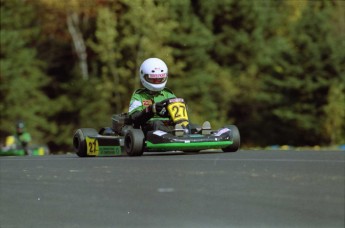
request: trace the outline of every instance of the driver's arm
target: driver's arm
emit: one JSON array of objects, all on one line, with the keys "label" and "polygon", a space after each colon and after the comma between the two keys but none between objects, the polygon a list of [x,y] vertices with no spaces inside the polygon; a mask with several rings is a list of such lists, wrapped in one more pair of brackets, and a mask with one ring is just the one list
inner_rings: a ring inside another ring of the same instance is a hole
[{"label": "driver's arm", "polygon": [[156,103],[153,104],[145,108],[141,111],[132,111],[132,113],[130,113],[130,117],[133,123],[134,123],[134,127],[137,128],[142,125],[144,124],[156,114],[157,114],[160,116],[165,116],[167,115],[167,111],[165,110],[166,102],[168,100],[166,100]]},{"label": "driver's arm", "polygon": [[136,128],[140,128],[139,127],[144,124],[150,119],[154,116],[154,112],[152,110],[152,106],[149,106],[144,109],[145,110],[140,111],[136,111],[131,114],[130,113],[130,118],[134,124],[135,129]]}]

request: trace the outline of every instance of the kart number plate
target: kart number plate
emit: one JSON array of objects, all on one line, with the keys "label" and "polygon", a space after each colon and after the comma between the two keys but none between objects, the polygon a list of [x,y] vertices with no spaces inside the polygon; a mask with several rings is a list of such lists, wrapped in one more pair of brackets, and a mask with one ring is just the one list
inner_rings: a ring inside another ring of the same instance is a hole
[{"label": "kart number plate", "polygon": [[188,117],[186,107],[184,103],[180,102],[175,102],[170,104],[169,104],[167,108],[172,119],[174,123],[179,122],[188,121]]},{"label": "kart number plate", "polygon": [[96,139],[91,138],[87,137],[86,137],[87,153],[87,155],[92,156],[97,156],[99,153],[99,147],[98,140]]}]

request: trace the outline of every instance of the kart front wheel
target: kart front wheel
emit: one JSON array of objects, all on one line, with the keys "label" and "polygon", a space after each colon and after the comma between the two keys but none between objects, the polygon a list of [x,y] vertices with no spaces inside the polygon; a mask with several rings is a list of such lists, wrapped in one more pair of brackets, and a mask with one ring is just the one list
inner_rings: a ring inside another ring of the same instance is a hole
[{"label": "kart front wheel", "polygon": [[88,136],[97,136],[98,134],[98,133],[95,129],[91,128],[81,128],[76,131],[73,137],[73,146],[76,153],[79,157],[86,157],[87,155],[87,151],[85,138]]},{"label": "kart front wheel", "polygon": [[143,133],[142,130],[136,129],[132,129],[128,130],[125,136],[124,145],[125,143],[125,149],[128,155],[131,156],[140,156],[143,154],[144,148],[144,142],[145,138]]},{"label": "kart front wheel", "polygon": [[233,142],[234,143],[227,147],[221,149],[225,152],[235,152],[239,149],[240,145],[240,133],[238,129],[235,125],[227,125],[229,126],[224,126],[229,129],[231,133],[231,139]]}]

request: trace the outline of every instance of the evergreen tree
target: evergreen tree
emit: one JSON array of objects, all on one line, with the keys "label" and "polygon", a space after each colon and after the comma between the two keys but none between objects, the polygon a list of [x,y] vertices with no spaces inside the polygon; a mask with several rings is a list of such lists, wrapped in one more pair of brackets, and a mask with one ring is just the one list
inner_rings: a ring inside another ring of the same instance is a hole
[{"label": "evergreen tree", "polygon": [[240,128],[244,143],[252,142],[257,139],[259,143],[265,141],[262,138],[264,128],[268,128],[265,117],[263,114],[266,108],[265,103],[267,96],[263,90],[263,79],[270,72],[266,72],[266,68],[274,64],[274,60],[278,55],[279,51],[285,48],[284,40],[279,36],[280,30],[283,26],[284,12],[279,10],[280,3],[275,1],[242,1],[226,0],[224,1],[216,1],[200,2],[199,6],[199,10],[202,16],[204,24],[211,30],[214,37],[214,44],[209,52],[212,58],[220,67],[221,71],[225,75],[221,83],[228,86],[222,90],[223,97],[228,96],[228,100],[219,104],[219,110],[226,108],[227,112],[228,118],[233,118],[235,122]]},{"label": "evergreen tree", "polygon": [[206,120],[213,122],[214,127],[219,127],[229,120],[227,118],[227,113],[229,109],[228,103],[235,91],[232,83],[228,77],[228,71],[220,67],[213,59],[209,53],[215,44],[215,40],[211,29],[206,26],[203,18],[207,16],[202,14],[198,1],[171,1],[166,4],[170,10],[169,14],[174,21],[178,21],[179,25],[174,29],[173,34],[170,38],[170,45],[174,48],[173,57],[177,60],[177,64],[183,67],[181,72],[175,71],[171,77],[174,81],[171,83],[177,92],[177,95],[184,97],[188,104],[191,121],[199,124]]},{"label": "evergreen tree", "polygon": [[[326,139],[323,132],[325,118],[329,119],[334,117],[326,117],[324,110],[328,104],[327,115],[331,115],[328,111],[332,109],[329,102],[340,102],[333,99],[335,91],[344,92],[341,88],[329,91],[333,84],[344,83],[344,56],[342,52],[344,48],[344,43],[335,36],[332,35],[332,25],[329,20],[334,8],[329,4],[321,2],[308,2],[302,13],[300,18],[290,25],[288,32],[288,46],[275,61],[276,69],[272,71],[271,77],[267,77],[265,81],[266,90],[275,98],[270,102],[269,107],[277,124],[280,126],[277,136],[272,138],[273,141],[300,145],[307,144],[326,144]],[[341,111],[333,113],[335,119],[342,119],[343,115]],[[340,123],[339,127],[344,129],[344,123]],[[341,132],[336,127],[335,131]],[[341,104],[340,109],[345,107]]]},{"label": "evergreen tree", "polygon": [[[116,66],[119,60],[118,48],[116,43],[117,35],[116,21],[114,13],[108,8],[99,8],[96,20],[95,41],[88,39],[88,45],[94,52],[97,56],[93,62],[93,75],[92,84],[97,86],[85,87],[90,89],[90,96],[86,96],[88,101],[86,104],[88,108],[84,107],[80,113],[81,123],[85,124],[89,121],[96,123],[104,123],[105,120],[109,120],[112,113],[119,113],[123,111],[122,103],[124,95],[127,91],[124,85],[126,80],[120,77],[116,69]],[[102,110],[99,112],[95,112],[95,110]],[[98,94],[95,97],[94,94]]]},{"label": "evergreen tree", "polygon": [[131,93],[136,89],[142,87],[139,78],[139,68],[141,63],[146,59],[151,57],[155,57],[163,59],[169,67],[174,66],[172,52],[172,48],[167,45],[168,40],[172,33],[172,29],[176,26],[176,22],[170,20],[168,9],[161,4],[156,4],[154,0],[148,0],[144,1],[136,0],[122,0],[123,11],[118,23],[118,30],[119,34],[118,49],[121,57],[121,61],[118,65],[118,71],[121,77],[128,79],[125,85],[131,92],[126,100],[126,106],[128,106]]},{"label": "evergreen tree", "polygon": [[28,130],[32,135],[34,142],[47,142],[45,135],[54,132],[55,124],[48,122],[48,118],[52,113],[49,98],[42,92],[42,88],[47,85],[49,81],[44,71],[45,70],[44,63],[38,60],[35,47],[33,46],[38,36],[38,28],[35,24],[35,13],[31,6],[26,4],[22,1],[18,0],[9,1],[1,0],[1,28],[0,35],[1,45],[0,64],[1,76],[0,91],[1,101],[0,106],[1,128],[0,132],[2,137],[11,134],[15,131],[15,124],[18,119],[23,120],[26,124]]}]

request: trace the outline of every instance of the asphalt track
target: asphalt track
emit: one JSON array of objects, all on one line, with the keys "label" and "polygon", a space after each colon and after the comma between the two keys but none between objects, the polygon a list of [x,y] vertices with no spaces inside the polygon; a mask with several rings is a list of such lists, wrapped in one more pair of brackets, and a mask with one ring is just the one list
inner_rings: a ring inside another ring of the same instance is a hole
[{"label": "asphalt track", "polygon": [[46,227],[68,228],[109,227],[172,227],[176,228],[250,227],[344,227],[345,151],[259,151],[253,150],[234,153],[210,152],[203,152],[199,154],[169,153],[152,153],[139,157],[78,158],[75,154],[35,157],[0,157],[0,227],[31,227],[35,228]]}]

